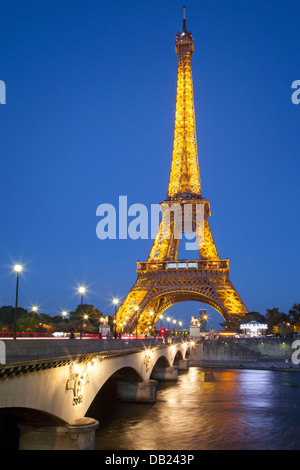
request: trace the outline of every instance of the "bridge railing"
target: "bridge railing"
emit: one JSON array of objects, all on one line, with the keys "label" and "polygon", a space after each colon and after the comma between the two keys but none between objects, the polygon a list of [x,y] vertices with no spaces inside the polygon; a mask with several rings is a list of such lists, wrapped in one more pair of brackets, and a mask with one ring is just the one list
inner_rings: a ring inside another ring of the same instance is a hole
[{"label": "bridge railing", "polygon": [[137,339],[127,340],[122,339],[112,340],[102,340],[92,339],[87,341],[78,339],[56,338],[44,340],[45,339],[19,339],[15,340],[9,339],[1,339],[5,344],[6,363],[13,362],[19,362],[39,359],[52,358],[64,356],[77,356],[81,354],[87,354],[114,350],[118,351],[139,348],[164,345],[163,339],[145,339],[141,340]]}]

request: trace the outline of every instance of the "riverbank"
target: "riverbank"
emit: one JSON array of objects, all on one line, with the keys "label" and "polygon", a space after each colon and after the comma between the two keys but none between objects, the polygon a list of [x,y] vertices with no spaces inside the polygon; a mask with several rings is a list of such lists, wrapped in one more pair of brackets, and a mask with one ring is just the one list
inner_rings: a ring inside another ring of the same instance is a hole
[{"label": "riverbank", "polygon": [[295,347],[293,338],[261,338],[235,338],[215,341],[201,340],[197,342],[190,359],[190,366],[196,366],[204,368],[218,368],[269,370],[300,372],[300,364],[296,364],[294,359]]},{"label": "riverbank", "polygon": [[290,361],[287,362],[274,359],[266,360],[263,361],[255,359],[254,360],[238,361],[228,361],[198,360],[190,360],[190,367],[200,367],[206,369],[238,369],[261,370],[283,371],[296,372],[300,372],[300,366],[294,364]]}]

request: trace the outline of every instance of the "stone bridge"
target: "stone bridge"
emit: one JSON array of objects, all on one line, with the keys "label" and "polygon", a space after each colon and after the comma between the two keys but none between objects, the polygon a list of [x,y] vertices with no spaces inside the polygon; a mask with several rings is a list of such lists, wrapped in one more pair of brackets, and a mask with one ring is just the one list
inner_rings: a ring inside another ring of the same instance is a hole
[{"label": "stone bridge", "polygon": [[93,449],[95,432],[99,424],[97,420],[89,417],[89,411],[97,401],[100,391],[110,382],[118,400],[131,402],[156,403],[156,388],[158,381],[177,381],[179,370],[188,370],[193,343],[180,341],[172,344],[152,340],[77,340],[61,339],[23,340],[5,340],[7,364],[0,364],[0,424],[1,439],[10,435],[9,430],[14,424],[17,436],[19,449]]}]

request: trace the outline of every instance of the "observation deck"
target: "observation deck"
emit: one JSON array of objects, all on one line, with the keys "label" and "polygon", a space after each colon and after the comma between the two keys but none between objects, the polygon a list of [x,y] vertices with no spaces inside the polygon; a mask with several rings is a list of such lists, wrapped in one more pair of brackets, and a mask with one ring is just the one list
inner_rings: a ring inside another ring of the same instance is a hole
[{"label": "observation deck", "polygon": [[197,271],[202,272],[215,271],[224,273],[229,272],[229,259],[223,260],[181,260],[173,261],[174,260],[165,261],[137,262],[137,273],[140,274],[148,272],[159,271]]}]

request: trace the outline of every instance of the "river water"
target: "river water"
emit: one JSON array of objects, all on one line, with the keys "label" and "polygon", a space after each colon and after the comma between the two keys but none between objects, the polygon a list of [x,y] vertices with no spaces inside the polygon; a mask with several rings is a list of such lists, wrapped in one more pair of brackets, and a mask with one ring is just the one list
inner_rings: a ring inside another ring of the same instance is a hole
[{"label": "river water", "polygon": [[132,404],[120,403],[108,406],[101,418],[96,436],[96,449],[113,450],[262,450],[300,450],[300,373],[256,370],[217,370],[205,371],[198,367],[191,367],[189,371],[180,373],[178,383],[162,383],[158,385],[156,404]]}]

